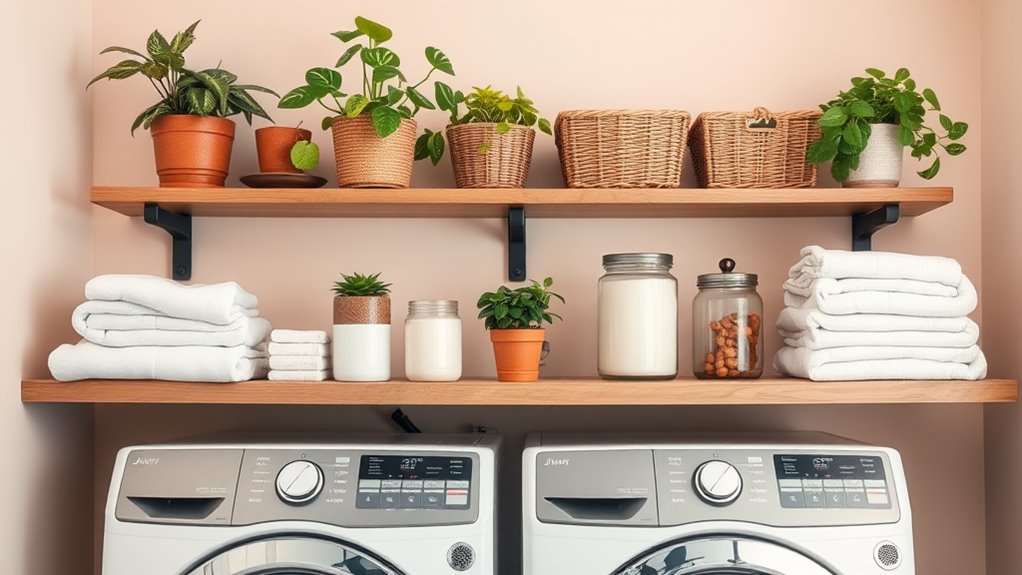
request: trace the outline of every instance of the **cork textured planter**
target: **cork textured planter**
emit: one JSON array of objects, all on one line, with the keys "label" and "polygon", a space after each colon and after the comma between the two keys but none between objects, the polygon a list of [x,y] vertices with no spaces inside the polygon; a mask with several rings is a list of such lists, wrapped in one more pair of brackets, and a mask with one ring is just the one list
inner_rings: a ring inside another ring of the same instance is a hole
[{"label": "cork textured planter", "polygon": [[494,351],[498,381],[505,382],[534,382],[539,380],[539,368],[542,352],[542,347],[545,335],[545,329],[491,329],[489,332]]},{"label": "cork textured planter", "polygon": [[535,134],[535,130],[525,126],[511,125],[507,133],[498,133],[496,123],[474,123],[450,126],[446,130],[456,182],[458,188],[524,188],[531,163]]},{"label": "cork textured planter", "polygon": [[223,187],[229,171],[232,147],[235,133],[235,122],[226,119],[208,116],[180,115],[166,115],[153,122],[150,129],[153,140],[157,173],[161,187],[185,187],[208,188]]},{"label": "cork textured planter", "polygon": [[415,137],[417,126],[415,120],[403,119],[397,131],[385,138],[379,138],[370,117],[365,115],[352,118],[337,118],[331,126],[339,187],[372,188],[407,188],[410,184],[414,157]]},{"label": "cork textured planter", "polygon": [[333,317],[332,363],[334,378],[340,381],[386,381],[390,379],[391,302],[389,296],[337,296],[333,302]]},{"label": "cork textured planter", "polygon": [[902,168],[904,149],[898,139],[898,132],[899,126],[895,124],[872,124],[871,129],[871,134],[867,142],[866,147],[860,154],[859,168],[850,172],[848,178],[842,183],[844,187],[859,188],[897,187],[900,183]]},{"label": "cork textured planter", "polygon": [[290,152],[295,143],[299,141],[311,141],[312,133],[308,130],[291,127],[269,126],[255,130],[256,144],[259,168],[262,173],[303,173],[292,164]]}]

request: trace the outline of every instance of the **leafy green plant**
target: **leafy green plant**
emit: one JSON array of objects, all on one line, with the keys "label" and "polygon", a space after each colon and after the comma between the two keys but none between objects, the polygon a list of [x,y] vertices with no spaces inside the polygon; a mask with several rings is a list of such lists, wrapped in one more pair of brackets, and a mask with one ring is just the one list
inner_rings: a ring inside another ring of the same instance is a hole
[{"label": "leafy green plant", "polygon": [[541,284],[535,281],[528,285],[513,290],[501,285],[495,292],[484,293],[477,302],[477,306],[480,311],[477,318],[485,320],[485,328],[490,329],[517,329],[538,328],[542,326],[543,322],[552,323],[554,318],[563,319],[557,314],[548,311],[552,297],[564,302],[564,298],[550,290],[554,280],[548,277]]},{"label": "leafy green plant", "polygon": [[260,86],[236,84],[237,76],[219,67],[197,71],[186,68],[184,53],[195,40],[194,32],[200,21],[196,21],[184,31],[178,33],[169,41],[157,30],[150,35],[146,44],[146,53],[118,46],[108,47],[99,53],[119,52],[133,56],[138,59],[126,59],[109,68],[89,82],[87,88],[101,79],[122,80],[140,74],[146,77],[160,96],[160,100],[142,112],[134,121],[131,127],[132,135],[140,126],[147,130],[157,118],[167,115],[180,114],[226,118],[241,113],[250,125],[254,115],[273,121],[249,92],[254,91],[267,93],[279,97],[274,91]]},{"label": "leafy green plant", "polygon": [[390,283],[385,283],[379,280],[380,273],[370,275],[366,275],[355,273],[348,275],[341,273],[342,280],[335,282],[333,290],[338,297],[351,296],[376,297],[386,295],[390,293]]},{"label": "leafy green plant", "polygon": [[[929,87],[917,92],[917,85],[906,68],[899,68],[892,78],[880,70],[868,67],[866,77],[851,78],[852,87],[848,90],[840,92],[836,98],[821,106],[823,113],[819,120],[823,133],[821,138],[808,148],[807,160],[815,165],[833,161],[831,172],[836,181],[846,180],[850,171],[858,169],[860,157],[872,133],[871,124],[889,123],[899,125],[898,138],[901,145],[912,147],[912,156],[918,159],[934,156],[934,160],[930,167],[917,173],[923,178],[932,179],[939,171],[941,164],[938,148],[942,148],[949,156],[957,156],[966,151],[966,147],[957,141],[965,135],[969,124],[954,121],[942,112],[937,95]],[[937,112],[942,134],[923,123],[927,112]]]},{"label": "leafy green plant", "polygon": [[[425,57],[430,67],[424,78],[415,84],[409,83],[400,68],[401,60],[396,53],[381,45],[392,38],[393,34],[389,28],[362,17],[356,17],[354,31],[341,31],[331,34],[344,43],[350,45],[342,54],[333,68],[319,67],[308,70],[305,77],[306,84],[286,93],[277,106],[281,108],[303,108],[315,102],[332,113],[322,120],[322,128],[326,131],[337,117],[353,118],[364,114],[370,116],[377,135],[384,138],[396,132],[402,119],[411,119],[422,109],[435,109],[436,105],[418,89],[437,71],[453,76],[455,70],[445,53],[433,47],[425,48]],[[342,91],[342,75],[337,70],[352,61],[358,55],[362,72],[361,91],[349,96]],[[435,81],[439,94],[441,82]],[[443,93],[452,92],[448,86]],[[354,42],[365,37],[365,42]]]},{"label": "leafy green plant", "polygon": [[[292,147],[289,154],[292,165],[297,169],[305,171],[315,169],[319,163],[319,146],[309,140],[304,140],[299,137]],[[299,122],[295,129],[297,134],[302,123],[303,122]]]},{"label": "leafy green plant", "polygon": [[[451,125],[457,125],[475,123],[495,123],[496,133],[507,133],[512,125],[531,127],[535,126],[544,133],[552,135],[550,121],[540,116],[532,100],[528,99],[519,86],[515,99],[487,85],[485,88],[473,87],[473,91],[466,96],[461,91],[453,92],[438,83],[436,90],[437,105],[442,110],[449,112]],[[445,146],[442,132],[434,132],[426,128],[416,142],[415,159],[420,160],[429,157],[434,166],[439,162],[443,154]],[[480,147],[479,153],[487,153],[490,149],[486,143]],[[459,115],[459,107],[463,102],[467,110],[464,115]]]}]

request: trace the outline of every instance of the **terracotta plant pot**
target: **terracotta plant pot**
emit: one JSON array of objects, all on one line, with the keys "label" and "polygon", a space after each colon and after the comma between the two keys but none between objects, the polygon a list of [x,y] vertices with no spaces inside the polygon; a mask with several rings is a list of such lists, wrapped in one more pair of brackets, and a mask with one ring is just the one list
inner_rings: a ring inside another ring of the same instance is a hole
[{"label": "terracotta plant pot", "polygon": [[222,187],[229,170],[235,127],[234,121],[218,117],[186,115],[167,115],[159,118],[152,123],[150,130],[153,138],[156,167],[161,187],[188,187],[205,188]]},{"label": "terracotta plant pot", "polygon": [[389,296],[337,296],[333,302],[333,314],[332,363],[334,380],[342,381],[386,381],[390,379],[390,364],[391,314]]},{"label": "terracotta plant pot", "polygon": [[491,329],[489,331],[494,350],[498,381],[507,382],[534,382],[539,380],[539,365],[541,358],[545,329]]},{"label": "terracotta plant pot", "polygon": [[507,133],[498,133],[496,123],[473,123],[447,127],[446,132],[456,181],[458,188],[524,188],[531,163],[535,132],[532,128],[513,124]]},{"label": "terracotta plant pot", "polygon": [[404,188],[409,186],[414,158],[415,137],[417,125],[414,120],[403,119],[397,131],[386,138],[379,138],[369,116],[359,116],[355,118],[337,118],[331,126],[339,187],[372,188]]},{"label": "terracotta plant pot", "polygon": [[260,172],[266,173],[302,173],[301,169],[295,168],[291,160],[290,152],[295,143],[299,141],[311,141],[312,133],[308,130],[291,127],[271,126],[255,130],[256,145]]},{"label": "terracotta plant pot", "polygon": [[900,182],[904,149],[897,137],[899,126],[895,124],[872,124],[871,133],[865,149],[860,155],[859,168],[850,172],[849,176],[843,183],[843,187],[860,188],[897,187]]}]

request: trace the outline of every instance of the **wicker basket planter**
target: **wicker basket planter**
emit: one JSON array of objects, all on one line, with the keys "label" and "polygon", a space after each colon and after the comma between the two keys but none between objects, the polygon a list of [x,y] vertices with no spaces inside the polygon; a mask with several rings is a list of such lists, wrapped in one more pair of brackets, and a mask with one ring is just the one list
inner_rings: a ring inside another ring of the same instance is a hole
[{"label": "wicker basket planter", "polygon": [[763,108],[757,108],[752,112],[714,112],[700,114],[692,125],[689,142],[700,187],[709,188],[791,188],[812,187],[816,184],[817,168],[806,161],[807,147],[819,138],[821,133],[817,122],[821,113],[813,111],[801,111],[772,113]]},{"label": "wicker basket planter", "polygon": [[687,112],[674,110],[583,110],[561,112],[556,119],[554,132],[566,186],[574,188],[672,188],[679,187],[691,116]]},{"label": "wicker basket planter", "polygon": [[377,135],[370,116],[359,116],[354,118],[337,118],[331,126],[339,187],[372,188],[404,188],[410,186],[415,144],[416,124],[414,120],[402,119],[399,130],[384,139]]},{"label": "wicker basket planter", "polygon": [[495,123],[472,123],[449,126],[446,130],[456,182],[458,188],[521,188],[525,187],[531,161],[536,130],[525,126],[511,125],[507,133],[499,133]]}]

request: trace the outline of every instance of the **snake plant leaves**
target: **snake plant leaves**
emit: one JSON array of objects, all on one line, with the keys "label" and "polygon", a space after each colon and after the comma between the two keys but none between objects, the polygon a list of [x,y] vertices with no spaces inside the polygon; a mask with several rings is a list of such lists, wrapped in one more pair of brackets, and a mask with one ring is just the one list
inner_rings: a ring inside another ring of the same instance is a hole
[{"label": "snake plant leaves", "polygon": [[305,76],[305,80],[309,86],[324,88],[328,90],[339,90],[342,83],[342,77],[340,73],[333,69],[322,67],[319,67],[308,70]]},{"label": "snake plant leaves", "polygon": [[313,88],[309,86],[302,86],[294,89],[283,96],[278,103],[278,108],[289,109],[293,109],[302,108],[317,100],[316,94]]},{"label": "snake plant leaves", "polygon": [[417,107],[432,110],[437,107],[421,93],[417,91],[414,87],[409,86],[406,90],[409,100]]},{"label": "snake plant leaves", "polygon": [[125,60],[108,69],[91,80],[86,88],[99,80],[104,78],[113,79],[126,79],[140,72],[142,67],[143,63],[132,60]]},{"label": "snake plant leaves", "polygon": [[290,151],[290,159],[295,168],[302,170],[310,170],[316,168],[319,162],[319,149],[318,145],[309,141],[299,140],[293,146]]},{"label": "snake plant leaves", "polygon": [[438,70],[453,76],[455,74],[452,63],[444,53],[435,47],[427,47],[425,50],[425,55],[427,60],[432,66]]},{"label": "snake plant leaves", "polygon": [[400,66],[400,59],[396,53],[384,47],[378,47],[376,48],[362,48],[360,56],[362,61],[366,64],[374,68],[381,66],[390,66],[395,67]]},{"label": "snake plant leaves", "polygon": [[360,16],[355,18],[355,23],[357,30],[363,33],[371,39],[378,43],[382,43],[392,38],[393,34],[391,30],[385,26]]},{"label": "snake plant leaves", "polygon": [[336,62],[335,67],[339,68],[349,62],[354,55],[361,52],[364,47],[360,44],[355,44],[347,49]]},{"label": "snake plant leaves", "polygon": [[380,138],[385,138],[397,131],[400,126],[402,119],[400,114],[395,110],[389,107],[384,106],[380,106],[372,109],[372,121],[377,134]]},{"label": "snake plant leaves", "polygon": [[344,111],[349,118],[353,118],[362,113],[362,112],[370,102],[370,100],[361,94],[355,94],[350,97],[345,104]]}]

